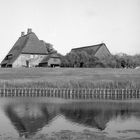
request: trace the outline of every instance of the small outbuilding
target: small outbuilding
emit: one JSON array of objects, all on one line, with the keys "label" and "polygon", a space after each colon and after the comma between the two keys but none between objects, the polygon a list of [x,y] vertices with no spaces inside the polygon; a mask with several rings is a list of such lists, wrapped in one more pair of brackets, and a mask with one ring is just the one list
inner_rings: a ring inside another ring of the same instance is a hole
[{"label": "small outbuilding", "polygon": [[61,63],[60,55],[57,53],[53,53],[51,54],[50,54],[43,58],[43,59],[39,64],[39,66],[44,67],[46,66],[51,67],[60,67]]}]

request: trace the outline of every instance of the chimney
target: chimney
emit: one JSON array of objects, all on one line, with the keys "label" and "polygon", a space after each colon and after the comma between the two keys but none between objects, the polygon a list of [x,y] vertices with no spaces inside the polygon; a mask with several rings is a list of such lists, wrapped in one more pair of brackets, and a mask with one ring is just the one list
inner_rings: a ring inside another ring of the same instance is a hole
[{"label": "chimney", "polygon": [[27,33],[28,34],[32,32],[32,29],[30,28],[28,28]]},{"label": "chimney", "polygon": [[25,35],[25,32],[21,32],[21,37]]}]

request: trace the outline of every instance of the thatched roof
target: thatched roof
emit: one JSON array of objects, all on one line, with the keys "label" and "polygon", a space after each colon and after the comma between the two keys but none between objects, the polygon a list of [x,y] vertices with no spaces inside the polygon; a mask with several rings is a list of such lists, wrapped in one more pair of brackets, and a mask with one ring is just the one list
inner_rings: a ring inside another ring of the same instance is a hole
[{"label": "thatched roof", "polygon": [[72,52],[83,51],[89,50],[92,49],[93,56],[94,55],[95,55],[101,47],[106,47],[106,48],[108,51],[108,53],[110,53],[106,46],[105,43],[101,43],[101,44],[92,45],[90,46],[86,46],[82,47],[74,48],[71,50]]},{"label": "thatched roof", "polygon": [[[39,40],[37,36],[36,37],[35,33],[31,32],[26,35],[24,35],[20,37],[19,38],[14,45],[7,55],[2,62],[1,65],[6,63],[11,64],[15,61],[20,54],[37,54],[44,55],[48,54],[47,48],[51,45],[48,43],[44,43],[44,42]],[[8,59],[6,58],[10,57],[10,59]]]}]

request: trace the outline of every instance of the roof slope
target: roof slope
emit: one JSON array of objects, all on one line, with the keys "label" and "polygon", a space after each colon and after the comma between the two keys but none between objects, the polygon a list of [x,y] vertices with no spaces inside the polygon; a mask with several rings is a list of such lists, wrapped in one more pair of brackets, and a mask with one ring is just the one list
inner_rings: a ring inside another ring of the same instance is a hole
[{"label": "roof slope", "polygon": [[45,47],[44,43],[41,42],[34,33],[31,33],[27,35],[28,40],[24,47],[22,51],[22,53],[37,54],[44,54],[44,55],[48,53],[47,50],[46,45]]},{"label": "roof slope", "polygon": [[[26,54],[40,54],[44,55],[48,54],[47,47],[48,46],[41,42],[36,35],[34,35],[36,34],[32,32],[30,33],[29,33],[26,35],[20,37],[16,42],[12,48],[4,59],[1,64],[6,64],[4,63],[12,64],[17,58],[21,53]],[[10,55],[11,55],[11,58],[9,59],[6,58]]]}]

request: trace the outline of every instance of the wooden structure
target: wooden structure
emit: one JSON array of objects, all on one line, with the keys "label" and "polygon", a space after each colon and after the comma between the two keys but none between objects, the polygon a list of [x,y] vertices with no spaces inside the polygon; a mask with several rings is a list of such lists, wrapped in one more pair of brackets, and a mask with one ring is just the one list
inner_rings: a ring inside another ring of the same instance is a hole
[{"label": "wooden structure", "polygon": [[140,89],[78,89],[60,88],[1,88],[0,91],[0,97],[49,97],[58,98],[71,99],[84,100],[88,99],[93,100],[93,99],[102,100],[139,100],[140,98]]}]

